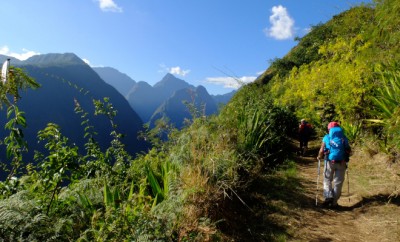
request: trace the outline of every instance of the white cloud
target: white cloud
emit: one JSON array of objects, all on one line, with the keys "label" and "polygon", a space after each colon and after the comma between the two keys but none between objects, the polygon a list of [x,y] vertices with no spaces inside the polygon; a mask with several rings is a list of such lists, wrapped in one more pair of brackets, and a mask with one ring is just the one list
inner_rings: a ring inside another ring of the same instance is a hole
[{"label": "white cloud", "polygon": [[237,89],[242,86],[249,83],[253,82],[257,77],[253,76],[244,76],[242,77],[235,78],[233,77],[210,77],[206,78],[206,82],[218,85],[221,85],[225,87],[226,88],[232,88]]},{"label": "white cloud", "polygon": [[182,67],[177,66],[176,67],[172,67],[169,69],[169,73],[179,75],[184,77],[185,76],[191,71],[189,70],[184,70],[180,68]]},{"label": "white cloud", "polygon": [[25,60],[35,55],[39,55],[40,53],[34,51],[28,50],[24,48],[23,50],[22,48],[22,53],[19,53],[11,52],[8,46],[4,46],[0,48],[0,54],[13,57],[18,59],[21,60]]},{"label": "white cloud", "polygon": [[276,39],[281,40],[288,39],[294,36],[294,21],[290,16],[286,8],[280,5],[276,6],[274,6],[271,11],[272,11],[272,15],[268,18],[272,26],[270,28],[266,28],[264,31],[267,35]]},{"label": "white cloud", "polygon": [[122,12],[122,8],[117,5],[113,0],[95,0],[99,2],[99,6],[102,11],[107,12]]},{"label": "white cloud", "polygon": [[190,73],[191,70],[183,70],[180,66],[172,67],[168,67],[164,64],[160,64],[160,68],[162,69],[157,72],[166,72],[177,75],[183,76],[183,77]]},{"label": "white cloud", "polygon": [[87,65],[91,66],[90,61],[88,59],[82,58],[82,59]]}]

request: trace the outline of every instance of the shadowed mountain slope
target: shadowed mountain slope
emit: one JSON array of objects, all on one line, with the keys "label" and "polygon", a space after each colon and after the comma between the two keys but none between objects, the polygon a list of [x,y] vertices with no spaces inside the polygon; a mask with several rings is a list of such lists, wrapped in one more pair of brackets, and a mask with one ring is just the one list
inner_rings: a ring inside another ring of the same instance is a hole
[{"label": "shadowed mountain slope", "polygon": [[[94,116],[94,108],[93,99],[102,100],[107,96],[117,112],[114,123],[118,125],[117,131],[125,135],[122,141],[126,145],[127,151],[133,155],[145,149],[147,145],[142,141],[137,140],[138,131],[142,129],[143,124],[139,117],[132,109],[124,97],[110,85],[106,83],[86,64],[78,57],[75,54],[69,53],[66,54],[52,54],[35,56],[25,61],[15,63],[11,60],[11,65],[15,65],[23,69],[42,86],[36,90],[30,90],[20,93],[22,97],[18,104],[20,110],[25,112],[28,126],[24,131],[29,147],[29,157],[31,158],[33,154],[33,150],[42,150],[43,144],[38,144],[36,136],[39,130],[44,129],[47,123],[55,123],[59,125],[62,133],[70,139],[70,142],[78,145],[82,151],[86,142],[83,137],[85,133],[84,128],[81,124],[83,120],[74,111],[76,101],[80,104],[84,111],[89,113],[88,117],[91,125],[95,128],[96,135],[95,138],[99,143],[102,148],[108,147],[112,138],[110,134],[112,130],[109,120],[102,115]],[[4,109],[0,120],[5,123]]]},{"label": "shadowed mountain slope", "polygon": [[131,89],[136,83],[134,80],[127,75],[111,67],[93,67],[92,69],[107,83],[116,88],[118,92],[120,92],[125,98]]},{"label": "shadowed mountain slope", "polygon": [[191,119],[192,115],[189,106],[193,104],[193,107],[197,113],[196,115],[209,115],[217,113],[218,109],[212,97],[208,93],[206,89],[202,86],[200,86],[195,89],[186,88],[177,91],[155,111],[149,122],[151,127],[154,126],[155,121],[161,118],[167,117],[177,128],[182,128],[184,125],[184,119]]}]

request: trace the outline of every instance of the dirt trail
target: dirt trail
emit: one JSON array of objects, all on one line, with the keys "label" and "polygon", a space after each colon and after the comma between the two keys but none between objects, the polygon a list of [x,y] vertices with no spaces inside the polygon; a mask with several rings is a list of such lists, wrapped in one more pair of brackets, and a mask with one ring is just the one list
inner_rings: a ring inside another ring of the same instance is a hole
[{"label": "dirt trail", "polygon": [[[348,242],[400,242],[400,196],[391,196],[395,192],[399,193],[400,181],[400,164],[388,161],[387,156],[355,149],[349,165],[349,181],[347,175],[342,190],[342,197],[338,202],[341,208],[337,209],[329,209],[321,207],[322,199],[323,163],[320,170],[319,189],[317,194],[317,161],[316,157],[319,146],[318,140],[310,143],[311,148],[304,157],[295,156],[292,160],[296,163],[289,163],[289,167],[272,172],[267,172],[251,180],[250,184],[243,190],[238,190],[220,203],[216,204],[214,211],[218,226],[225,236],[224,241],[240,242],[247,241],[255,242],[274,241],[329,242],[333,241]],[[297,143],[293,143],[293,148],[297,150]],[[318,194],[318,206],[314,203]],[[348,184],[350,184],[350,195],[348,191]]]},{"label": "dirt trail", "polygon": [[[382,168],[378,168],[378,162],[382,162],[376,159],[367,160],[365,156],[359,154],[353,156],[349,168],[349,172],[343,185],[342,196],[338,203],[342,206],[338,209],[321,208],[322,196],[323,164],[321,164],[321,171],[319,181],[319,191],[317,192],[317,161],[315,157],[299,157],[297,160],[297,168],[305,196],[300,202],[300,206],[295,212],[296,221],[295,225],[291,227],[292,232],[289,241],[347,241],[351,242],[366,241],[376,242],[393,241],[400,241],[400,202],[397,197],[388,202],[388,198],[390,194],[394,190],[393,185],[396,184],[390,176],[386,176],[385,173],[391,173],[386,164],[381,164]],[[377,163],[370,165],[380,171],[368,170],[370,168],[362,165],[363,162],[371,162],[373,161]],[[319,198],[319,206],[315,206],[316,194]],[[316,147],[307,154],[317,154]],[[350,184],[350,195],[348,192],[348,184]]]}]

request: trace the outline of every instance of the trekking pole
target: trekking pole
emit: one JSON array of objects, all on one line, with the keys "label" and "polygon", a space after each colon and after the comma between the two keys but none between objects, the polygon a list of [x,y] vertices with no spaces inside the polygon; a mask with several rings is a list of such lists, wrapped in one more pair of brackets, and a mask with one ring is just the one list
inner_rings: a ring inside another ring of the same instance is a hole
[{"label": "trekking pole", "polygon": [[347,180],[348,182],[348,190],[349,202],[350,204],[350,187],[349,176],[348,165],[346,165]]},{"label": "trekking pole", "polygon": [[317,188],[316,195],[316,199],[315,203],[316,201],[316,206],[318,206],[318,201],[319,185],[320,169],[320,165],[321,161],[320,163],[320,158],[316,158],[318,159],[318,168],[317,175],[318,173],[317,178]]}]

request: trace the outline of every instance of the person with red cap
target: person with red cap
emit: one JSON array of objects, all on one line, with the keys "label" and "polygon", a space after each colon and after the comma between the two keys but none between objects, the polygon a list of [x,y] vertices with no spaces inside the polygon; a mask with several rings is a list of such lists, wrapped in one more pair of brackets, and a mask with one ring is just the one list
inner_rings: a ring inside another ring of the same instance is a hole
[{"label": "person with red cap", "polygon": [[330,122],[328,125],[328,133],[323,138],[322,142],[321,147],[318,154],[318,159],[322,159],[324,156],[324,166],[323,195],[325,199],[323,205],[330,207],[335,208],[339,207],[338,202],[341,195],[342,188],[345,177],[345,172],[347,168],[348,157],[351,151],[351,149],[348,140],[338,122]]},{"label": "person with red cap", "polygon": [[335,122],[330,122],[328,125],[328,132],[331,128],[336,127],[340,127],[339,123],[334,121]]},{"label": "person with red cap", "polygon": [[302,156],[304,156],[308,148],[308,142],[310,138],[312,131],[312,126],[304,119],[302,119],[300,123],[298,132],[299,134],[300,147],[299,148],[299,154]]}]

